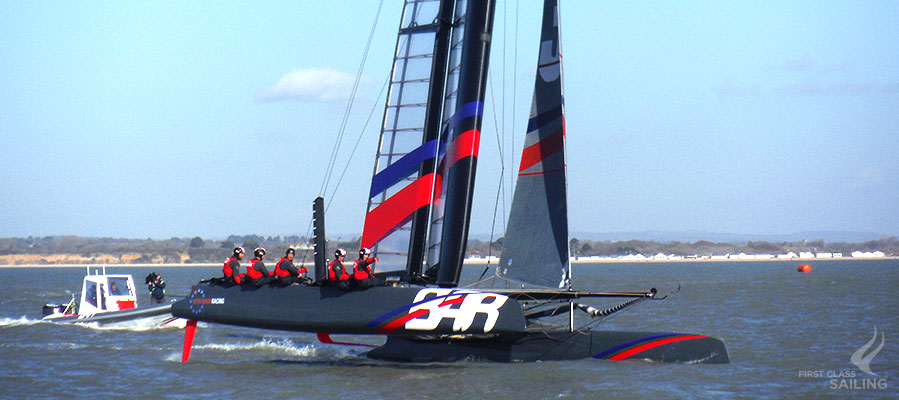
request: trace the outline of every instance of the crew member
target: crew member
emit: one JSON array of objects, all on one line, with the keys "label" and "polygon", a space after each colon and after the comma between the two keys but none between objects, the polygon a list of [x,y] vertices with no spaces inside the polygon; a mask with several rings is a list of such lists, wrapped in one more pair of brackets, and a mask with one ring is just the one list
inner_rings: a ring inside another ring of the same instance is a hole
[{"label": "crew member", "polygon": [[290,285],[298,280],[304,281],[306,280],[305,276],[300,277],[300,274],[306,274],[308,271],[306,267],[297,268],[293,263],[293,260],[295,256],[295,250],[292,248],[288,248],[284,257],[281,258],[274,269],[274,274],[279,284],[286,286]]},{"label": "crew member", "polygon": [[148,290],[150,291],[151,299],[151,304],[160,304],[164,302],[165,290],[166,283],[162,280],[160,275],[153,272],[154,278],[148,285]]},{"label": "crew member", "polygon": [[265,248],[257,247],[254,251],[254,259],[248,261],[247,265],[246,280],[258,287],[269,283],[274,272],[269,272],[266,268],[263,261],[265,254]]},{"label": "crew member", "polygon": [[343,290],[350,290],[350,275],[347,273],[343,264],[346,254],[345,250],[338,248],[335,252],[335,257],[336,259],[329,264],[328,273],[328,280],[329,284],[334,285]]},{"label": "crew member", "polygon": [[368,248],[361,248],[359,254],[359,259],[355,261],[353,271],[353,281],[356,288],[365,289],[378,284],[377,279],[374,275],[372,270],[371,265],[378,261],[379,257],[369,257],[372,251]]},{"label": "crew member", "polygon": [[244,250],[241,246],[237,246],[233,250],[232,256],[225,260],[223,268],[224,278],[224,284],[229,285],[235,284],[240,285],[245,275],[240,272],[240,262],[244,255]]}]

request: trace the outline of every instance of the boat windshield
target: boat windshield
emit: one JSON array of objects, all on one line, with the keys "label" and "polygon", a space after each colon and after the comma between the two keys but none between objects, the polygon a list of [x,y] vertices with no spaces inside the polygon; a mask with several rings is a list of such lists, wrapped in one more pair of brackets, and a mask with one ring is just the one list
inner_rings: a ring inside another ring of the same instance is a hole
[{"label": "boat windshield", "polygon": [[85,301],[91,305],[95,307],[97,306],[97,287],[95,282],[89,282],[86,286],[86,290]]},{"label": "boat windshield", "polygon": [[131,289],[128,284],[128,278],[110,277],[108,280],[109,296],[133,296]]}]

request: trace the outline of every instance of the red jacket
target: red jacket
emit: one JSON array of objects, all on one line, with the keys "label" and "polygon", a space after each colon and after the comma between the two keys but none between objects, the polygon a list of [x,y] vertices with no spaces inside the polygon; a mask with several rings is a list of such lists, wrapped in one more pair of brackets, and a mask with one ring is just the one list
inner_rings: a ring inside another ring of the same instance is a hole
[{"label": "red jacket", "polygon": [[[247,270],[246,277],[252,279],[256,279],[260,278],[264,276],[271,276],[274,274],[268,271],[265,268],[264,264],[261,259],[254,259],[247,262]],[[257,262],[259,264],[260,270],[256,270],[256,266]]]},{"label": "red jacket", "polygon": [[[293,262],[285,257],[282,257],[276,265],[274,272],[275,275],[281,277],[286,277],[291,275],[298,276],[307,273],[308,269],[304,267],[298,269],[293,266]],[[292,267],[292,269],[288,267]],[[284,265],[284,267],[281,266]]]},{"label": "red jacket", "polygon": [[348,280],[350,276],[347,272],[343,264],[339,260],[334,260],[329,264],[328,273],[328,280],[332,282],[338,282],[338,273],[339,275],[339,280],[342,281]]},{"label": "red jacket", "polygon": [[[246,275],[239,273],[239,266],[240,264],[238,259],[234,257],[230,257],[225,260],[223,267],[223,273],[226,278],[233,278],[236,284],[241,284],[241,278]],[[231,265],[233,261],[234,265]]]},{"label": "red jacket", "polygon": [[366,279],[373,275],[372,271],[371,266],[377,260],[374,258],[358,259],[354,264],[354,268],[353,277],[356,280],[361,280]]}]

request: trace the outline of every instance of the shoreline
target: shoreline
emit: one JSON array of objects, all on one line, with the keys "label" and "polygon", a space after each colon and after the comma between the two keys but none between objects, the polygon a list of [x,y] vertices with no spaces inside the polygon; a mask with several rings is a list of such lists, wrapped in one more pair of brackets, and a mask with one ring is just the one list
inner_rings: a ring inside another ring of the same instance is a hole
[{"label": "shoreline", "polygon": [[[800,262],[804,263],[838,261],[898,260],[899,256],[886,256],[884,257],[856,258],[851,257],[835,258],[805,258],[783,259],[694,259],[672,260],[659,260],[649,259],[639,260],[593,259],[571,259],[570,264],[619,264],[668,263],[717,263],[740,262]],[[138,264],[128,263],[106,264],[88,264],[81,263],[77,264],[0,264],[0,269],[27,268],[89,268],[93,269],[112,268],[173,268],[196,267],[221,267],[222,263],[144,263]],[[489,263],[487,259],[469,259],[464,261],[464,265],[484,265]],[[312,268],[313,263],[296,264]],[[499,261],[490,260],[490,264],[495,264]]]}]

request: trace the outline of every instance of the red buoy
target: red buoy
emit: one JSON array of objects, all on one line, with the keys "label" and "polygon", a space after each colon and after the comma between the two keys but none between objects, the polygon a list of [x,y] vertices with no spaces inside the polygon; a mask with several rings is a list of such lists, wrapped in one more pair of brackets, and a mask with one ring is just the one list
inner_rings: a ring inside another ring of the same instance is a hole
[{"label": "red buoy", "polygon": [[803,273],[810,273],[812,269],[810,265],[808,264],[802,264],[797,267],[797,271]]}]

